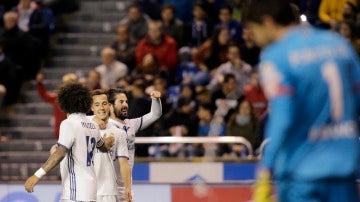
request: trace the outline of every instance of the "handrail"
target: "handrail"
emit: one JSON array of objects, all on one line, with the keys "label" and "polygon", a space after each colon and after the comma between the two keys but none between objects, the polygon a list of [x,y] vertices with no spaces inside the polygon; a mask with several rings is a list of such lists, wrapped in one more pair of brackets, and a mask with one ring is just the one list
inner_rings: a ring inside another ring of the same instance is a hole
[{"label": "handrail", "polygon": [[135,143],[140,144],[148,144],[169,143],[240,143],[246,146],[246,147],[248,151],[248,156],[251,157],[253,156],[254,152],[251,144],[246,138],[237,136],[217,136],[195,137],[180,137],[166,136],[163,136],[159,137],[136,137],[135,139]]}]

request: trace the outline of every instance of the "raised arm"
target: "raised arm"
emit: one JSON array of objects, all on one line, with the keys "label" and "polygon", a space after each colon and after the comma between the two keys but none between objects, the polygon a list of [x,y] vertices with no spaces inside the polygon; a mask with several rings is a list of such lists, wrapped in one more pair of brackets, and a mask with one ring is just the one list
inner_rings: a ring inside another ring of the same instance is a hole
[{"label": "raised arm", "polygon": [[162,114],[162,107],[160,97],[161,97],[161,93],[158,91],[153,91],[150,96],[151,96],[152,101],[151,105],[151,109],[149,113],[144,115],[142,118],[143,118],[143,121],[140,129],[139,130],[145,129],[146,128],[160,118]]}]

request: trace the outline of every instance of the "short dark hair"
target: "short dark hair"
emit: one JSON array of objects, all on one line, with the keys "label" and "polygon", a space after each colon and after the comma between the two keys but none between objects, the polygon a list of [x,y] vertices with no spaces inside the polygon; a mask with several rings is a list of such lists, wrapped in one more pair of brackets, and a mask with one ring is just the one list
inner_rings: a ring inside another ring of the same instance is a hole
[{"label": "short dark hair", "polygon": [[219,12],[220,14],[220,10],[228,10],[231,15],[233,14],[233,11],[231,6],[227,5],[224,5],[220,7],[219,10]]},{"label": "short dark hair", "polygon": [[230,73],[226,73],[225,75],[224,73],[224,78],[223,83],[228,83],[231,79],[235,79],[236,81],[236,78],[234,74]]},{"label": "short dark hair", "polygon": [[92,98],[90,94],[90,90],[85,86],[79,83],[68,83],[66,84],[60,85],[57,90],[58,95],[57,98],[60,108],[64,113],[85,113],[89,112],[92,102]]},{"label": "short dark hair", "polygon": [[163,11],[167,9],[170,9],[175,15],[176,11],[174,5],[169,3],[165,3],[167,4],[164,4],[161,11]]},{"label": "short dark hair", "polygon": [[108,98],[109,104],[110,102],[113,106],[114,105],[116,98],[117,94],[125,94],[127,96],[125,89],[121,88],[111,88],[113,89],[109,89],[107,93],[108,94]]},{"label": "short dark hair", "polygon": [[105,90],[101,89],[98,89],[91,91],[91,97],[98,95],[102,95],[105,94],[108,98],[108,94]]},{"label": "short dark hair", "polygon": [[295,22],[296,22],[295,16],[294,15],[293,10],[290,5],[290,1],[288,0],[252,0],[248,5],[246,10],[245,11],[245,22],[253,22],[261,24],[263,23],[263,18],[264,16],[268,16],[272,17],[275,22],[280,25],[285,26],[289,25]]}]

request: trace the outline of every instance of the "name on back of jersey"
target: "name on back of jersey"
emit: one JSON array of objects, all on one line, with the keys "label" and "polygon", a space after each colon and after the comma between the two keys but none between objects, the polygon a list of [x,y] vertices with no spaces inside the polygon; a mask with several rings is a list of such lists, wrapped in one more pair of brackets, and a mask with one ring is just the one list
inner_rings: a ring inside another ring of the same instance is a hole
[{"label": "name on back of jersey", "polygon": [[97,129],[95,125],[95,124],[88,122],[81,122],[82,127],[90,129]]}]

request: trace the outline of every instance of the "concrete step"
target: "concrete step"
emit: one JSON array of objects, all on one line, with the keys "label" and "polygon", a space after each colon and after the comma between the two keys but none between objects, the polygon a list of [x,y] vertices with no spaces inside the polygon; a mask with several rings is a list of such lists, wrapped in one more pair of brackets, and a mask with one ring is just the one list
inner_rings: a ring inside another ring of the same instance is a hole
[{"label": "concrete step", "polygon": [[73,45],[75,44],[80,45],[84,45],[93,46],[91,45],[104,46],[109,45],[115,38],[115,32],[111,33],[68,33],[63,35],[59,35],[59,41],[58,39],[59,44]]},{"label": "concrete step", "polygon": [[79,67],[91,67],[93,68],[101,64],[101,59],[100,57],[88,56],[55,56],[57,57],[53,57],[48,63],[47,66],[56,67],[66,67],[76,69]]},{"label": "concrete step", "polygon": [[119,22],[110,22],[112,21],[106,22],[82,22],[72,21],[74,22],[70,22],[67,24],[67,28],[69,32],[73,32],[78,33],[82,32],[101,33],[114,33],[116,29],[119,24]]},{"label": "concrete step", "polygon": [[125,11],[121,12],[121,11],[110,12],[98,13],[94,13],[87,11],[82,11],[75,13],[73,16],[73,21],[90,22],[115,22],[119,23],[121,19],[125,17],[126,16],[126,12]]},{"label": "concrete step", "polygon": [[54,51],[55,55],[60,56],[95,56],[100,57],[100,53],[103,47],[104,49],[105,45],[105,43],[103,46],[95,45],[57,45],[54,49]]},{"label": "concrete step", "polygon": [[23,115],[15,115],[11,117],[9,124],[9,126],[14,127],[32,127],[30,126],[37,127],[53,127],[54,122],[54,118],[52,114],[44,114],[46,115],[40,114],[30,114],[26,115],[22,114]]},{"label": "concrete step", "polygon": [[35,102],[31,103],[17,104],[14,109],[16,114],[20,116],[25,115],[34,114],[53,115],[53,109],[52,105],[47,103],[41,102]]},{"label": "concrete step", "polygon": [[53,127],[36,127],[34,126],[30,127],[0,127],[1,134],[8,135],[13,139],[21,139],[19,138],[26,139],[49,139],[53,138],[53,135],[54,131]]},{"label": "concrete step", "polygon": [[[13,163],[1,161],[0,168],[0,180],[1,182],[12,181],[24,181],[30,176],[38,169],[42,166],[45,161],[43,162],[31,162],[27,163],[21,162],[13,162]],[[56,181],[60,180],[60,173],[59,166],[56,166],[55,168],[42,178],[42,181]]]},{"label": "concrete step", "polygon": [[30,152],[37,151],[42,151],[49,152],[51,147],[58,142],[57,141],[56,139],[49,139],[39,140],[33,139],[35,140],[28,140],[22,139],[20,140],[11,140],[7,142],[0,142],[0,152],[20,151],[32,151]]},{"label": "concrete step", "polygon": [[114,12],[118,11],[123,12],[125,11],[128,5],[132,3],[132,1],[82,1],[80,11],[84,11],[98,13],[110,12]]},{"label": "concrete step", "polygon": [[23,102],[26,103],[35,103],[33,102],[41,103],[41,102],[45,103],[40,96],[36,90],[28,90],[25,92],[23,92]]}]

